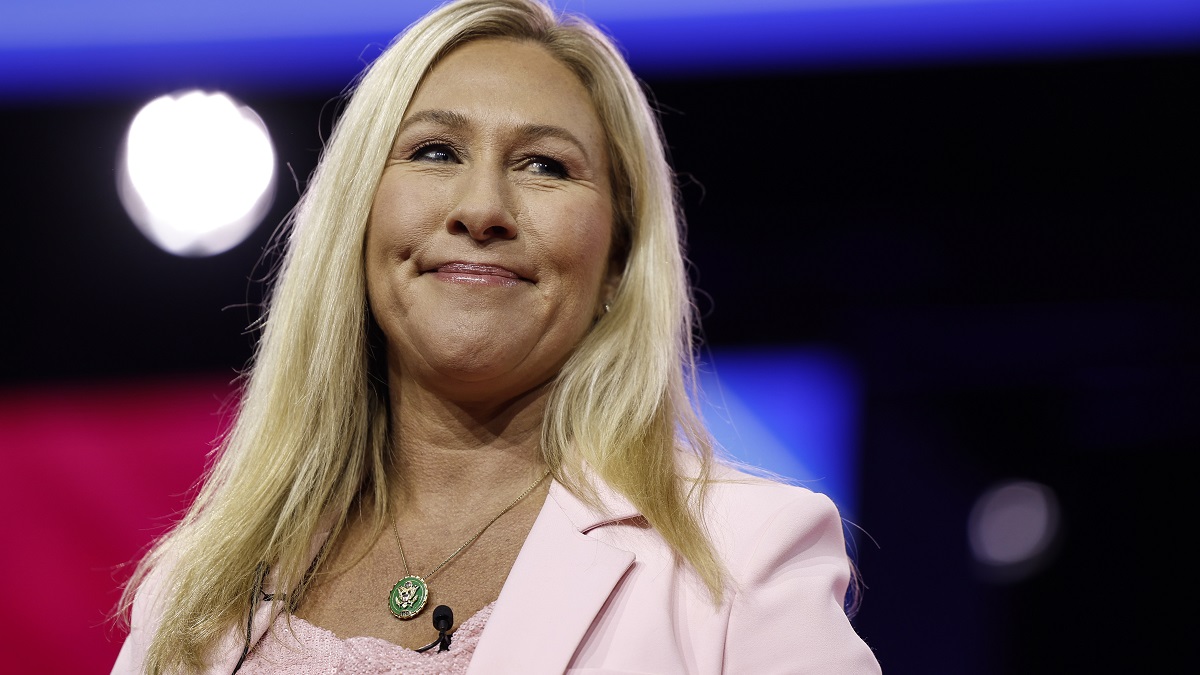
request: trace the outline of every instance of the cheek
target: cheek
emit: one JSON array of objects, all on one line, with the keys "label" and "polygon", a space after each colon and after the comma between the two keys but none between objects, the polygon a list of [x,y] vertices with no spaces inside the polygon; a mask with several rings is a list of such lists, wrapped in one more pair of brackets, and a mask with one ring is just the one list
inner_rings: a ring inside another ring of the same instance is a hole
[{"label": "cheek", "polygon": [[605,265],[609,251],[612,228],[610,210],[589,195],[589,199],[583,200],[578,198],[549,203],[531,204],[527,212],[525,232],[526,244],[541,266],[552,271],[557,283],[569,285],[573,291],[581,291],[582,287],[592,284],[598,276],[597,270]]},{"label": "cheek", "polygon": [[403,303],[405,280],[411,273],[409,268],[417,240],[415,228],[411,226],[415,214],[405,214],[388,205],[381,206],[377,201],[369,218],[367,226],[364,259],[368,304],[378,320],[396,313]]},{"label": "cheek", "polygon": [[561,221],[570,224],[560,231],[557,244],[559,249],[562,272],[570,277],[583,290],[598,292],[600,283],[607,271],[609,259],[613,229],[611,208],[605,203],[597,202],[572,209],[561,215]]},{"label": "cheek", "polygon": [[382,241],[374,214],[372,214],[367,227],[364,265],[366,277],[368,302],[372,310],[377,312],[382,309],[379,304],[383,299],[380,295],[381,291],[386,288],[386,281],[384,277],[390,257]]},{"label": "cheek", "polygon": [[432,227],[436,227],[437,220],[434,206],[437,202],[433,195],[421,194],[404,181],[394,179],[388,180],[386,174],[373,201],[367,229],[366,256],[368,278],[373,275],[373,267],[378,268],[379,274],[386,274],[391,266],[408,260],[419,243]]}]

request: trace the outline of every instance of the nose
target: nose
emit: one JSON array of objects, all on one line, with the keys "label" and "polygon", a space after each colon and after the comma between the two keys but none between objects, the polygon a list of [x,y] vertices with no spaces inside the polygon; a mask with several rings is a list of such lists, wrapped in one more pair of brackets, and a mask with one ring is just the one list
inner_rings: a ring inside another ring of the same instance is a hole
[{"label": "nose", "polygon": [[474,168],[463,172],[459,191],[454,205],[447,217],[446,227],[451,234],[465,234],[479,242],[497,239],[514,239],[518,231],[514,215],[512,187],[506,182],[503,168],[492,169]]}]

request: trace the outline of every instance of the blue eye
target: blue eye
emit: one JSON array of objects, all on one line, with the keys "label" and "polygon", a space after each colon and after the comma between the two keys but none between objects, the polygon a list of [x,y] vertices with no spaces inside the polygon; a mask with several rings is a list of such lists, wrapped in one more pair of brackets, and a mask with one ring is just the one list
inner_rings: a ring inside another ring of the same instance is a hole
[{"label": "blue eye", "polygon": [[457,158],[453,150],[448,146],[444,144],[431,144],[418,148],[413,154],[411,159],[417,161],[424,161],[442,163],[455,161]]},{"label": "blue eye", "polygon": [[563,178],[567,177],[567,172],[563,164],[555,160],[544,157],[534,157],[526,165],[533,173],[558,178]]}]

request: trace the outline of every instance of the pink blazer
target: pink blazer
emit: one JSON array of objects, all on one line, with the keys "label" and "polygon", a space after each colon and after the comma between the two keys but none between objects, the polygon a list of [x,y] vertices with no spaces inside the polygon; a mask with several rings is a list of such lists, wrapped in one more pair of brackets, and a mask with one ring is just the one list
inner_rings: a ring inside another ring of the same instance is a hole
[{"label": "pink blazer", "polygon": [[[611,490],[601,493],[604,510],[591,509],[555,483],[508,577],[471,662],[470,674],[628,673],[841,674],[881,672],[873,653],[855,632],[842,609],[850,574],[839,514],[829,498],[798,487],[780,485],[721,470],[724,481],[712,486],[706,510],[710,535],[729,572],[730,589],[721,605],[715,605],[702,582],[687,567],[676,564],[668,547],[624,498]],[[156,625],[155,586],[151,578],[135,602],[131,630],[112,672],[135,674]],[[244,625],[224,639],[207,674],[230,674],[246,641]],[[257,642],[271,623],[270,603],[262,603],[253,623],[252,642]]]}]

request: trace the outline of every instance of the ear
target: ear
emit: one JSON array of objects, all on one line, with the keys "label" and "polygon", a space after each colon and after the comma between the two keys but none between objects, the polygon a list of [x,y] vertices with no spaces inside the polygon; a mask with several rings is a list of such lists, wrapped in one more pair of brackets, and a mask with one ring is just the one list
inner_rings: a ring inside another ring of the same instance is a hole
[{"label": "ear", "polygon": [[623,269],[615,263],[610,263],[609,268],[601,284],[598,300],[599,305],[597,314],[598,316],[607,312],[606,307],[611,306],[615,298],[618,287],[623,276]]}]

